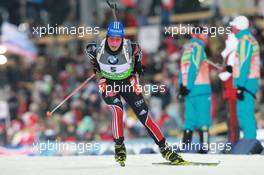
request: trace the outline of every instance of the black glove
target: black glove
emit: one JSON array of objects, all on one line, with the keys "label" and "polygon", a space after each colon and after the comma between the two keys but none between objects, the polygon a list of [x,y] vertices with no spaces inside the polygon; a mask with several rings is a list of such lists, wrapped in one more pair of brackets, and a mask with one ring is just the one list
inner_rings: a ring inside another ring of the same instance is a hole
[{"label": "black glove", "polygon": [[184,87],[181,83],[180,85],[179,94],[178,93],[178,98],[181,99],[186,96],[190,93],[190,90],[187,89],[185,85]]},{"label": "black glove", "polygon": [[93,69],[94,73],[99,72],[100,74],[100,68],[98,63],[96,59],[96,43],[94,42],[90,42],[92,43],[88,43],[86,47],[86,53],[89,59],[90,59],[90,63],[93,65]]},{"label": "black glove", "polygon": [[244,87],[238,86],[237,91],[236,89],[236,93],[238,100],[244,100]]},{"label": "black glove", "polygon": [[134,73],[137,73],[140,77],[141,75],[144,76],[144,72],[145,68],[141,63],[142,59],[142,50],[138,44],[137,43],[133,43],[131,44],[134,56],[135,63],[134,64]]},{"label": "black glove", "polygon": [[136,62],[134,68],[134,73],[136,73],[140,76],[144,76],[145,68],[146,67],[139,62]]},{"label": "black glove", "polygon": [[228,65],[226,67],[226,71],[232,74],[233,70],[232,66]]}]

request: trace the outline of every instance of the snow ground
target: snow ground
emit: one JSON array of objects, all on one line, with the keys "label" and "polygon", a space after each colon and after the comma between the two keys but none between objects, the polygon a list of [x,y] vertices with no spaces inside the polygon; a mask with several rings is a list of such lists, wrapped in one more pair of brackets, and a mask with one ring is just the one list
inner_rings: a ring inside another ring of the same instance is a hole
[{"label": "snow ground", "polygon": [[39,156],[31,157],[24,156],[16,157],[0,157],[0,174],[5,175],[54,175],[52,174],[61,175],[121,175],[171,175],[208,175],[206,174],[215,175],[247,175],[251,174],[256,175],[262,175],[264,171],[264,155],[221,155],[211,154],[207,155],[193,154],[182,154],[183,158],[190,161],[207,162],[213,162],[222,161],[217,167],[205,166],[179,166],[153,165],[152,163],[164,162],[164,159],[158,154],[146,154],[144,155],[128,155],[126,167],[121,167],[115,163],[113,156],[74,156],[52,157],[37,157]]}]

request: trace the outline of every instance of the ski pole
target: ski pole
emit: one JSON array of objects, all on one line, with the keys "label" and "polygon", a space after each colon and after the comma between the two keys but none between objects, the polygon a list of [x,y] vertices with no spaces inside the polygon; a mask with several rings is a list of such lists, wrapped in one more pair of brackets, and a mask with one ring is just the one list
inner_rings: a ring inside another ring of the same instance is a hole
[{"label": "ski pole", "polygon": [[108,0],[106,0],[106,2],[111,9],[113,14],[114,20],[117,21],[116,11],[117,7],[118,6],[114,3],[115,4],[111,4]]},{"label": "ski pole", "polygon": [[61,106],[70,98],[75,94],[89,82],[87,81],[90,81],[95,75],[96,74],[92,74],[91,76],[87,78],[84,82],[75,89],[68,95],[62,100],[64,101],[62,101],[55,107],[50,111],[47,111],[46,114],[47,117],[51,117],[54,112]]}]

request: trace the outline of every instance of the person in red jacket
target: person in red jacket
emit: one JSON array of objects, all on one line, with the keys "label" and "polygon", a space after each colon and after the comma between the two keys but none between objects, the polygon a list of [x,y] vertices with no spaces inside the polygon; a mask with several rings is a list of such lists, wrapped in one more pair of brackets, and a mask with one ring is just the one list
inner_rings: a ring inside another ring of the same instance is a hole
[{"label": "person in red jacket", "polygon": [[223,99],[228,102],[229,118],[229,140],[232,144],[238,141],[239,139],[239,128],[237,116],[236,105],[237,98],[236,93],[236,89],[234,88],[233,81],[232,72],[232,68],[234,64],[235,51],[238,43],[237,39],[236,39],[234,34],[229,34],[225,43],[226,43],[226,48],[222,52],[221,54],[223,58],[226,65],[225,71],[219,74],[220,79],[223,81],[223,90],[224,88],[223,95]]}]

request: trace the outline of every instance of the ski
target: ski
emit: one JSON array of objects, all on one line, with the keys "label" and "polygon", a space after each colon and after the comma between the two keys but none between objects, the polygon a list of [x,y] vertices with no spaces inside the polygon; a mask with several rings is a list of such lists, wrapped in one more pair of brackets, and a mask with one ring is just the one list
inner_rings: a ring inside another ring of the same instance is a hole
[{"label": "ski", "polygon": [[216,162],[198,162],[186,161],[186,162],[179,164],[176,163],[175,165],[173,162],[165,162],[151,163],[154,165],[163,165],[178,166],[218,166],[220,163],[220,161]]}]

